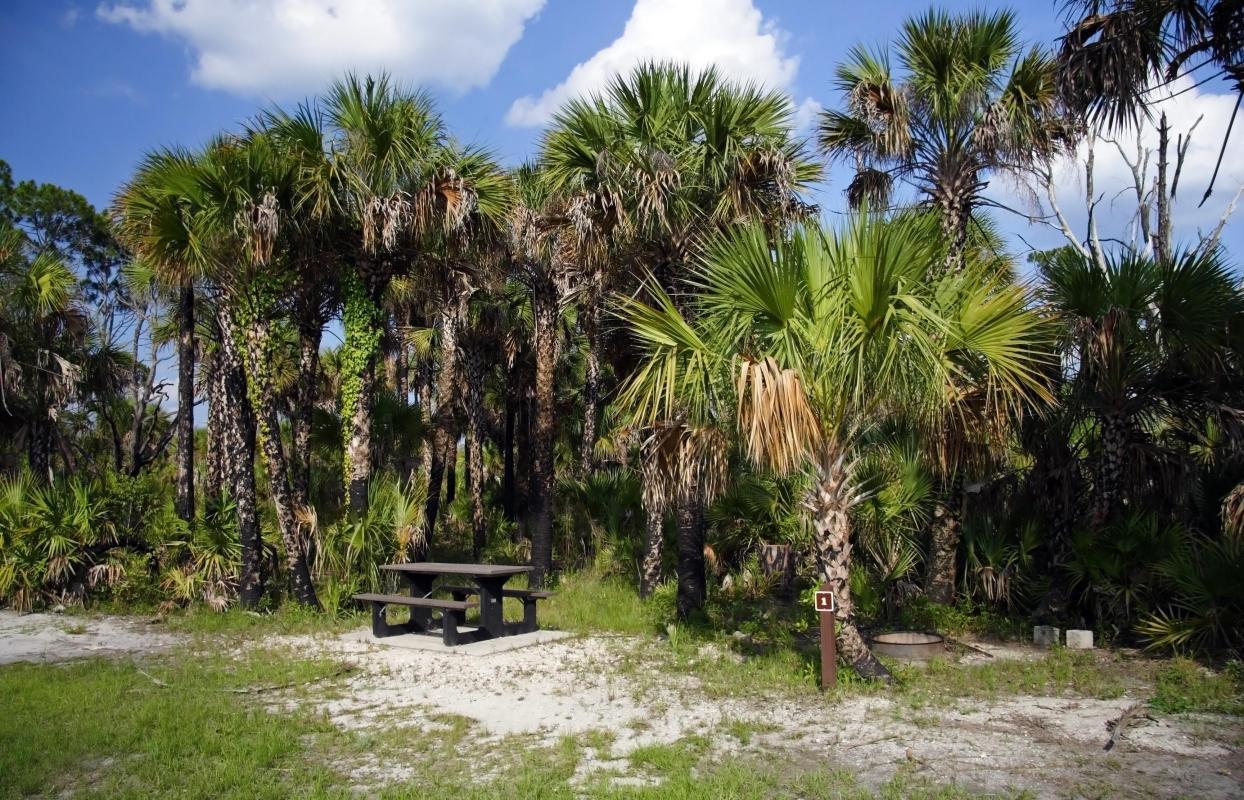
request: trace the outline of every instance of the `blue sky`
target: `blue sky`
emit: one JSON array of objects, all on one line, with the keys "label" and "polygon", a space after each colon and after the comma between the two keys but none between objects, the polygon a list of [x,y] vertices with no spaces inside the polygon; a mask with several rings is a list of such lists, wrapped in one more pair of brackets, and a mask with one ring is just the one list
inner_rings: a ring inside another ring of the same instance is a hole
[{"label": "blue sky", "polygon": [[[833,67],[853,43],[879,44],[891,39],[902,18],[928,8],[925,2],[845,2],[841,0],[368,0],[111,0],[99,4],[49,0],[6,0],[0,12],[6,46],[2,51],[4,124],[0,126],[0,157],[11,163],[15,178],[52,182],[76,189],[101,208],[147,150],[163,145],[197,146],[273,101],[288,104],[317,91],[343,70],[386,67],[402,79],[428,87],[458,138],[491,146],[506,163],[516,163],[534,154],[543,118],[564,98],[596,87],[604,76],[641,58],[658,57],[724,62],[727,72],[761,80],[789,92],[804,121],[818,108],[838,103],[830,83]],[[1177,130],[1205,112],[1185,174],[1189,199],[1204,187],[1232,99],[1211,86],[1171,102]],[[1026,40],[1049,42],[1060,32],[1054,0],[1026,0],[1005,5],[1017,12]],[[1189,230],[1210,227],[1244,176],[1244,166],[1227,166],[1214,200],[1199,212],[1187,205],[1175,218]],[[1057,177],[1058,198],[1073,226],[1082,225],[1084,201],[1076,171],[1068,165]],[[1018,251],[1060,242],[1057,232],[1012,218],[1003,221]],[[1112,196],[1131,179],[1113,148],[1102,144],[1098,186]],[[829,213],[841,208],[845,174],[834,172],[815,200]],[[1129,204],[1117,199],[1103,222],[1103,236],[1124,236]],[[1010,205],[1025,205],[1028,191],[997,183],[990,191]],[[1243,225],[1233,224],[1225,240],[1237,253],[1244,245]],[[998,8],[1001,4],[941,2],[948,9]]]}]

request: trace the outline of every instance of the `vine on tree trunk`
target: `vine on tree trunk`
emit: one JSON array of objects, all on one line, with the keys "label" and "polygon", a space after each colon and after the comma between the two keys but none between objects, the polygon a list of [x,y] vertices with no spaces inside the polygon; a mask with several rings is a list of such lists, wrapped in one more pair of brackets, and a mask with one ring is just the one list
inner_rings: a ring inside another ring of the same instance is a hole
[{"label": "vine on tree trunk", "polygon": [[[341,350],[341,417],[343,424],[350,425],[354,419],[359,402],[365,402],[363,395],[365,374],[378,350],[382,333],[380,323],[380,311],[355,273],[348,270],[342,278],[344,340]],[[344,461],[347,486],[351,478],[348,448]]]}]

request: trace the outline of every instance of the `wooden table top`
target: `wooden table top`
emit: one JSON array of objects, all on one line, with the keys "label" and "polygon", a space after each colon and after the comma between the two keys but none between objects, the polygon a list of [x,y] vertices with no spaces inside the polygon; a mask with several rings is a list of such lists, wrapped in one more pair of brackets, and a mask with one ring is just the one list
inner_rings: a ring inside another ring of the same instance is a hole
[{"label": "wooden table top", "polygon": [[528,566],[433,562],[413,562],[409,563],[381,565],[381,569],[398,572],[426,574],[462,575],[480,577],[505,577],[532,572],[532,567]]}]

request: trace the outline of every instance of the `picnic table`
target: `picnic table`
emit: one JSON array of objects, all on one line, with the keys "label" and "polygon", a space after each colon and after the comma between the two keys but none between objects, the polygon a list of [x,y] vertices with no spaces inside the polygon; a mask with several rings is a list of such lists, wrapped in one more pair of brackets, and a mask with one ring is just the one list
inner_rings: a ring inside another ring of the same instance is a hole
[{"label": "picnic table", "polygon": [[[380,569],[399,574],[409,589],[409,595],[367,594],[354,595],[356,599],[370,603],[372,608],[373,635],[378,638],[406,633],[439,634],[447,646],[537,631],[536,603],[551,596],[549,592],[521,589],[505,589],[505,583],[514,576],[531,572],[533,567],[525,566],[435,562],[413,562],[382,565]],[[520,599],[525,607],[522,623],[506,623],[503,614],[503,600],[507,597]],[[410,608],[410,622],[401,624],[388,624],[385,608],[390,605],[402,605]],[[479,607],[480,626],[472,631],[461,631],[467,610]],[[437,584],[437,579],[446,576],[469,581],[472,585]],[[437,592],[451,594],[452,600],[433,597]],[[440,611],[439,621],[433,621],[433,611]]]}]

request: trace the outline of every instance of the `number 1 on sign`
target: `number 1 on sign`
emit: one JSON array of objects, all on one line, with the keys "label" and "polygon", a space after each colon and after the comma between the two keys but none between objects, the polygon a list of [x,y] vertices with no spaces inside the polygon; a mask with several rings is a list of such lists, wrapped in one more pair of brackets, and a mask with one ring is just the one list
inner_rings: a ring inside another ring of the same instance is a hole
[{"label": "number 1 on sign", "polygon": [[829,591],[817,591],[815,594],[815,606],[816,610],[824,612],[826,611],[831,612],[836,610],[836,602],[833,592]]}]

